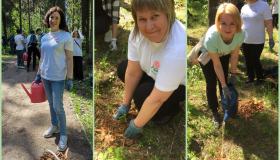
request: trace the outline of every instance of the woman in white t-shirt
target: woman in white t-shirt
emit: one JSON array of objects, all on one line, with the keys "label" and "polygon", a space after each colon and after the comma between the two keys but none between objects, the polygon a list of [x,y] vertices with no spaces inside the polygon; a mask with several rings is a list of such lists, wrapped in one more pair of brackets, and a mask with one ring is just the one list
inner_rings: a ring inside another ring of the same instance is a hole
[{"label": "woman in white t-shirt", "polygon": [[[211,26],[208,30],[205,36],[204,45],[203,43],[204,48],[200,51],[199,56],[203,52],[207,50],[210,57],[210,61],[203,65],[200,61],[200,64],[206,80],[206,90],[208,105],[212,112],[212,121],[215,127],[220,127],[220,117],[218,113],[218,102],[216,89],[217,83],[217,76],[219,81],[219,85],[220,95],[225,97],[231,99],[231,94],[227,84],[235,85],[235,80],[236,70],[238,62],[238,54],[245,37],[245,32],[241,28],[241,19],[239,11],[235,5],[229,3],[225,3],[220,5],[217,11],[215,21],[215,25]],[[229,61],[231,64],[231,76],[228,82],[227,81],[229,66]]]},{"label": "woman in white t-shirt", "polygon": [[[254,82],[254,83],[254,85],[259,85],[265,77],[263,75],[263,71],[262,66],[260,62],[260,58],[262,51],[264,47],[265,39],[265,28],[266,26],[269,38],[269,44],[270,48],[273,48],[275,44],[273,38],[273,34],[272,17],[270,8],[268,3],[264,2],[260,0],[246,0],[247,4],[242,7],[241,12],[241,17],[243,22],[242,29],[246,31],[246,36],[243,44],[242,45],[245,57],[248,78],[245,82],[245,85],[249,83]],[[255,82],[254,81],[255,77],[255,72],[257,79]]]},{"label": "woman in white t-shirt", "polygon": [[[66,24],[65,16],[62,10],[58,7],[52,7],[47,13],[44,20],[44,24],[46,28],[51,28],[51,31],[42,38],[41,43],[41,58],[39,64],[36,80],[35,78],[36,83],[40,83],[42,78],[45,91],[48,102],[49,102],[52,126],[48,130],[44,132],[43,137],[51,137],[53,133],[57,133],[60,132],[60,140],[58,146],[58,151],[64,151],[67,147],[67,140],[66,119],[66,115],[63,106],[63,101],[64,85],[66,90],[70,91],[73,85],[72,81],[73,67],[73,41]],[[65,86],[65,82],[66,74],[68,79]]]},{"label": "woman in white t-shirt", "polygon": [[186,35],[185,26],[175,18],[174,4],[174,0],[156,0],[152,1],[146,0],[131,0],[131,11],[135,22],[135,26],[129,37],[128,44],[128,59],[120,64],[117,71],[119,77],[125,84],[123,102],[114,118],[116,120],[121,116],[128,113],[131,106],[132,97],[139,112],[138,116],[134,119],[130,121],[130,125],[126,131],[124,136],[132,137],[141,132],[144,125],[152,118],[155,123],[159,125],[167,124],[180,110],[179,102],[185,101],[185,79],[186,67],[185,63],[186,43]]},{"label": "woman in white t-shirt", "polygon": [[271,10],[272,10],[273,25],[273,27],[277,28],[278,30],[278,0],[272,0]]},{"label": "woman in white t-shirt", "polygon": [[73,71],[74,75],[74,79],[80,81],[78,82],[82,82],[83,78],[83,71],[82,64],[83,60],[82,45],[82,40],[83,42],[84,37],[79,30],[74,30],[71,35],[73,39],[73,47],[74,45],[73,52],[73,60],[74,66]]}]

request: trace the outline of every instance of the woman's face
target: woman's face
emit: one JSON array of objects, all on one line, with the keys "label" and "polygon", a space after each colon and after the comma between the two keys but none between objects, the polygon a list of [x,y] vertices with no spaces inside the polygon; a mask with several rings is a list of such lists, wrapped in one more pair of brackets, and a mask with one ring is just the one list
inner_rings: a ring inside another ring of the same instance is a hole
[{"label": "woman's face", "polygon": [[59,29],[59,27],[61,19],[60,14],[58,12],[54,12],[50,15],[49,20],[49,24],[52,29]]},{"label": "woman's face", "polygon": [[167,15],[165,12],[161,11],[157,11],[153,10],[144,9],[140,11],[137,11],[136,13],[138,26],[141,33],[141,34],[152,42],[154,42],[159,43],[163,41],[168,29],[168,22]]},{"label": "woman's face", "polygon": [[74,38],[78,38],[78,31],[75,31],[73,35],[74,35]]},{"label": "woman's face", "polygon": [[220,33],[223,39],[226,40],[231,39],[236,32],[237,28],[237,26],[235,22],[234,21],[234,20],[231,15],[227,14],[222,14],[220,18]]}]

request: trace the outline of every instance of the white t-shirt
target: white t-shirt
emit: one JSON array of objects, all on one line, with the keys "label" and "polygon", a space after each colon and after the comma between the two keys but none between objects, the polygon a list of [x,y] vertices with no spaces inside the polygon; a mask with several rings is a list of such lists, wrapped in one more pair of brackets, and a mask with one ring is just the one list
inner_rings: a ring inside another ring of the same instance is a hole
[{"label": "white t-shirt", "polygon": [[43,36],[41,43],[42,43],[41,50],[41,62],[40,66],[41,72],[41,77],[48,80],[52,80],[56,81],[65,79],[66,75],[67,68],[65,58],[66,60],[66,55],[65,50],[72,51],[73,51],[73,41],[71,36],[70,33],[62,30],[60,30],[56,32],[50,32],[47,34]]},{"label": "white t-shirt", "polygon": [[184,25],[176,19],[168,36],[164,41],[160,43],[156,43],[150,42],[147,38],[140,34],[133,40],[132,37],[133,30],[131,31],[128,42],[128,59],[132,61],[139,61],[142,70],[155,80],[155,87],[160,90],[165,92],[176,90],[180,85],[185,85],[186,69],[186,30]]},{"label": "white t-shirt", "polygon": [[[73,56],[83,56],[82,53],[82,49],[79,47],[82,47],[82,40],[84,39],[80,38],[75,39],[76,41],[75,43],[74,38],[72,38],[73,40],[73,47],[74,45],[73,50]],[[79,46],[77,44],[78,42]]]},{"label": "white t-shirt", "polygon": [[272,0],[272,3],[274,3],[273,10],[272,9],[272,14],[278,14],[278,0]]},{"label": "white t-shirt", "polygon": [[23,50],[24,48],[22,41],[23,40],[24,42],[24,37],[21,35],[16,35],[14,39],[15,39],[15,43],[17,44],[16,49],[17,50]]},{"label": "white t-shirt", "polygon": [[261,44],[265,42],[265,25],[264,21],[267,20],[272,19],[272,16],[270,6],[265,2],[259,0],[255,3],[251,4],[252,5],[248,4],[244,5],[241,10],[241,17],[243,21],[242,29],[245,30],[246,34],[245,38],[244,43],[253,44]]}]

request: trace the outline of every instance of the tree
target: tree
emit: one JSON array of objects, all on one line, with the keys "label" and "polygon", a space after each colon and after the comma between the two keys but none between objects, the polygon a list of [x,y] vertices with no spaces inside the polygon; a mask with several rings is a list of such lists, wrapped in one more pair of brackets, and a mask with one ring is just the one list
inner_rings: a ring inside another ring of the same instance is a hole
[{"label": "tree", "polygon": [[82,10],[82,34],[85,36],[86,40],[86,51],[88,51],[89,47],[89,10],[90,6],[89,5],[89,1],[87,0],[83,0],[81,1],[82,5],[81,5],[83,9]]},{"label": "tree", "polygon": [[211,6],[212,7],[214,7],[218,6],[218,1],[216,0],[208,0],[208,9],[207,24],[207,29],[214,24],[215,24],[215,18],[217,10],[210,11]]},{"label": "tree", "polygon": [[20,20],[19,18],[20,22],[20,30],[22,30],[22,24],[21,11],[21,0],[19,0],[19,14]]}]

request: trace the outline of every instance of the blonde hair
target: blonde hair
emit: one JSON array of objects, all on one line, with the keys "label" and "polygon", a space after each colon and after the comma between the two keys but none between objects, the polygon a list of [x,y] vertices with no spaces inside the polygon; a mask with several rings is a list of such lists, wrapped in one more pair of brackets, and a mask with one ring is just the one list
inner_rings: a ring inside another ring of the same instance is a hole
[{"label": "blonde hair", "polygon": [[241,17],[239,11],[236,7],[236,6],[230,3],[223,3],[225,4],[221,4],[218,9],[216,15],[215,21],[216,27],[218,32],[220,32],[220,19],[223,14],[229,14],[233,19],[237,27],[236,33],[238,33],[242,32],[241,25]]},{"label": "blonde hair", "polygon": [[162,11],[166,13],[167,15],[168,24],[168,28],[166,36],[168,35],[171,29],[171,28],[175,21],[175,11],[174,0],[132,0],[131,3],[131,11],[133,18],[135,22],[135,25],[132,38],[133,39],[140,33],[138,25],[136,12],[145,9],[151,10]]}]

